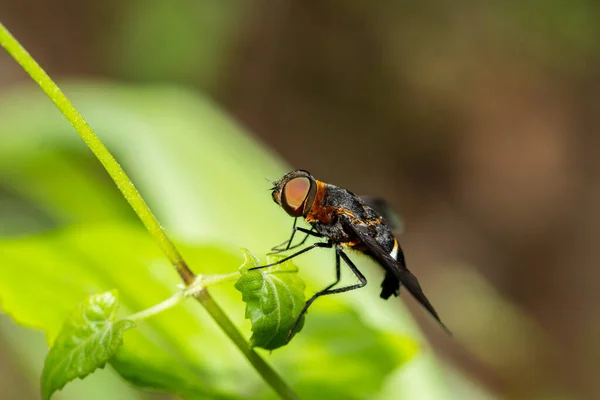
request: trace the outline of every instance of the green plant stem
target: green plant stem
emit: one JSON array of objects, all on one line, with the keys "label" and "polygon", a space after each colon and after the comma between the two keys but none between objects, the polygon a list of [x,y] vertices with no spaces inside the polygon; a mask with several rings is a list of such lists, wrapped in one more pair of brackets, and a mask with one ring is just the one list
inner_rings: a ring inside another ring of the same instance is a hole
[{"label": "green plant stem", "polygon": [[[193,283],[195,276],[188,266],[176,247],[169,239],[159,223],[126,173],[61,90],[8,30],[4,25],[0,22],[0,44],[12,56],[47,95],[71,124],[101,163],[138,216],[150,234],[156,238],[163,252],[174,266],[186,285]],[[198,300],[270,386],[284,399],[293,399],[297,398],[293,391],[282,379],[247,343],[224,312],[214,301],[206,289],[202,289],[196,296]]]},{"label": "green plant stem", "polygon": [[152,236],[156,238],[163,252],[174,266],[184,282],[189,285],[194,279],[194,275],[187,265],[177,249],[170,240],[134,185],[120,165],[104,145],[88,124],[60,89],[39,65],[1,23],[0,25],[0,41],[5,49],[21,66],[47,95],[65,117],[73,126],[77,132],[104,167],[121,192]]}]

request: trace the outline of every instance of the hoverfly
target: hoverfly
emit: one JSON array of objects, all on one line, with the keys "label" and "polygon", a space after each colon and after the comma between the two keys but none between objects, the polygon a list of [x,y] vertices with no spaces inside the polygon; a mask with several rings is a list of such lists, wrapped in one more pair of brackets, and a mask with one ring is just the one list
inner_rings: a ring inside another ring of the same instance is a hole
[{"label": "hoverfly", "polygon": [[[274,254],[301,247],[310,236],[327,240],[323,242],[317,242],[273,263],[253,268],[264,268],[282,263],[316,248],[334,248],[336,256],[336,281],[314,294],[306,303],[290,330],[289,337],[312,303],[321,296],[345,292],[361,288],[367,284],[367,280],[344,251],[345,247],[356,250],[369,256],[384,268],[386,274],[382,283],[381,298],[388,299],[393,295],[398,297],[402,284],[412,295],[440,324],[446,332],[450,333],[425,295],[417,279],[406,267],[403,251],[393,233],[389,209],[384,201],[373,197],[360,197],[345,189],[316,180],[307,170],[294,170],[284,175],[280,180],[272,182],[272,199],[294,218],[291,238],[272,249]],[[347,265],[359,282],[352,285],[335,288],[341,278],[341,260]],[[302,217],[312,228],[310,230],[296,226],[298,217]],[[298,244],[292,245],[293,239],[298,231],[306,235]]]}]

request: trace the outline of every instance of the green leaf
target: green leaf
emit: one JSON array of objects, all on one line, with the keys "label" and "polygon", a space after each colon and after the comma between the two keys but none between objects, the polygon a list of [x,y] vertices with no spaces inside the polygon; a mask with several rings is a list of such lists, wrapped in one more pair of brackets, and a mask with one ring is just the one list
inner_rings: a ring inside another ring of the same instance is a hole
[{"label": "green leaf", "polygon": [[[0,103],[0,186],[26,200],[66,229],[17,240],[0,240],[0,308],[20,325],[42,330],[51,343],[75,305],[88,295],[118,288],[122,307],[127,314],[137,312],[168,298],[181,282],[156,245],[139,224],[131,226],[132,217],[127,205],[68,123],[37,88],[3,93]],[[289,168],[249,136],[210,101],[193,92],[162,87],[106,85],[87,82],[62,86],[124,167],[171,235],[191,245],[179,247],[193,271],[204,274],[226,274],[237,270],[241,262],[239,245],[263,252],[290,235],[291,218],[271,201],[264,178],[277,179]],[[441,370],[427,343],[414,358],[414,344],[425,341],[399,298],[383,302],[379,297],[380,268],[365,258],[351,256],[370,282],[365,288],[345,294],[320,298],[313,306],[302,335],[298,335],[285,349],[269,355],[267,360],[297,390],[301,398],[357,399],[379,397],[384,389],[396,394],[400,389],[406,398],[432,399],[452,397]],[[111,366],[129,381],[146,388],[180,394],[188,398],[237,398],[273,399],[271,391],[214,322],[195,301],[190,301],[139,324],[127,337]],[[309,253],[295,260],[311,294],[333,282],[333,254],[325,250]],[[210,288],[211,294],[239,328],[247,325],[239,293],[232,285],[223,284]],[[60,394],[79,399],[86,388],[91,393],[104,392],[107,384],[98,373],[93,378],[67,386]],[[72,171],[68,179],[56,179],[52,185],[43,184],[56,165],[61,172]],[[19,348],[32,349],[25,337]],[[334,378],[339,372],[346,382]],[[84,229],[72,223],[85,222]]]},{"label": "green leaf", "polygon": [[[92,294],[118,287],[123,314],[138,312],[167,298],[176,290],[180,280],[145,230],[127,225],[101,225],[65,229],[53,233],[20,239],[0,240],[0,302],[2,309],[21,325],[44,330],[50,343],[55,340],[64,322],[78,302]],[[130,330],[122,347],[110,364],[128,381],[142,388],[180,394],[186,398],[221,399],[240,398],[273,399],[273,394],[230,341],[195,301],[188,301],[170,310],[138,323],[137,329]],[[301,398],[316,398],[319,393],[330,399],[350,399],[373,398],[385,382],[415,354],[415,340],[390,328],[383,331],[375,327],[346,302],[352,295],[322,297],[313,307],[302,335],[298,335],[284,350],[271,353],[268,360],[282,376],[289,377]],[[213,243],[202,246],[179,246],[191,267],[208,275],[230,273],[236,270],[242,262],[238,249],[222,244]],[[240,294],[231,283],[210,287],[212,295],[239,328],[246,324]],[[376,298],[379,309],[371,309],[372,316],[377,311],[387,312],[388,321],[397,316],[397,307],[390,309],[394,305]],[[92,392],[104,391],[103,385],[88,386]],[[336,364],[336,378],[329,373],[332,364]],[[67,385],[61,394],[68,393],[76,385]],[[87,379],[79,385],[80,390],[92,380]],[[344,385],[341,377],[355,384]],[[330,279],[329,270],[323,269],[325,277]],[[330,266],[332,260],[328,259],[322,266]],[[78,395],[72,394],[70,398],[82,398]]]},{"label": "green leaf", "polygon": [[91,296],[81,303],[73,313],[66,321],[46,359],[42,375],[42,395],[45,400],[50,399],[53,393],[61,389],[69,382],[77,378],[83,379],[98,368],[104,368],[107,362],[115,356],[123,341],[123,333],[136,325],[132,321],[124,320],[116,321],[116,313],[119,306],[116,289],[105,293]]},{"label": "green leaf", "polygon": [[[181,282],[177,274],[164,258],[154,241],[143,228],[126,225],[101,225],[84,228],[77,227],[42,235],[20,239],[0,240],[0,307],[19,324],[43,330],[49,343],[54,342],[65,320],[79,302],[92,294],[118,288],[120,295],[120,302],[125,314],[131,314],[156,304],[171,296]],[[255,388],[262,386],[260,379],[244,362],[243,357],[194,301],[189,301],[175,308],[140,323],[137,329],[130,331],[124,345],[110,364],[123,376],[144,388],[212,399],[231,398],[231,391],[240,375]],[[207,266],[203,269],[207,274],[236,271],[241,259],[233,256],[235,250],[213,244],[211,246],[181,247],[190,265]],[[231,316],[240,311],[238,293],[232,286],[218,288],[214,295]],[[224,357],[217,363],[212,361]]]},{"label": "green leaf", "polygon": [[[305,303],[304,289],[305,285],[297,274],[297,267],[293,266],[289,261],[272,267],[258,270],[248,270],[260,265],[255,256],[244,248],[245,262],[240,268],[241,276],[235,285],[236,289],[242,293],[242,299],[246,304],[245,317],[252,322],[252,335],[249,341],[253,347],[259,347],[269,350],[278,348],[288,343],[288,336],[294,323]],[[289,338],[290,339],[301,330],[304,324],[304,315]]]}]

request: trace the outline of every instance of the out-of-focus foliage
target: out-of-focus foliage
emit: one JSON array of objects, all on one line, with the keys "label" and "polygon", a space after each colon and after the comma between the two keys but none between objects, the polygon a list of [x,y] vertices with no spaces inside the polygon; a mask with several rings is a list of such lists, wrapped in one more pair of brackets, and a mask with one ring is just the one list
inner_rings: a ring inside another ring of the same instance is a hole
[{"label": "out-of-focus foliage", "polygon": [[[0,299],[4,310],[22,325],[44,330],[52,342],[66,316],[88,295],[112,289],[119,290],[124,313],[136,312],[166,298],[175,291],[179,279],[145,231],[131,218],[113,186],[71,129],[41,94],[27,90],[6,97],[0,108],[0,122],[5,140],[0,150],[0,177],[3,187],[46,215],[40,227],[79,225],[34,237],[5,239],[0,244]],[[279,177],[285,169],[208,102],[178,90],[78,86],[64,88],[132,176],[170,231],[192,245],[182,245],[182,251],[192,268],[205,274],[234,272],[242,262],[235,247],[242,245],[259,251],[279,242],[289,231],[289,221],[270,200],[264,177]],[[302,335],[298,335],[290,345],[266,357],[303,397],[348,398],[374,397],[399,374],[406,361],[415,353],[419,336],[396,303],[378,300],[372,291],[358,291],[355,296],[337,296],[313,306]],[[129,332],[113,367],[138,385],[182,393],[191,397],[218,398],[230,395],[270,398],[274,397],[234,347],[197,304],[190,302],[139,324],[139,328]],[[446,391],[432,356],[423,347],[414,358],[420,377],[403,388],[424,398],[440,398],[436,393]],[[231,284],[215,288],[213,294],[237,325],[248,331],[240,295]],[[305,261],[310,260],[327,271],[332,259],[323,253],[298,262],[314,287],[320,285],[311,274],[318,271]],[[55,164],[71,173],[55,177],[56,185],[38,184],[51,174]],[[379,316],[371,307],[387,311]],[[102,208],[104,217],[94,216]]]},{"label": "out-of-focus foliage", "polygon": [[130,80],[137,81],[193,82],[208,90],[214,90],[222,76],[229,57],[231,47],[247,8],[247,3],[242,0],[235,0],[224,2],[217,0],[205,0],[200,2],[192,0],[178,0],[176,4],[155,0],[140,0],[120,4],[119,24],[111,34],[112,40],[106,41],[104,48],[106,56],[102,61],[113,72]]}]

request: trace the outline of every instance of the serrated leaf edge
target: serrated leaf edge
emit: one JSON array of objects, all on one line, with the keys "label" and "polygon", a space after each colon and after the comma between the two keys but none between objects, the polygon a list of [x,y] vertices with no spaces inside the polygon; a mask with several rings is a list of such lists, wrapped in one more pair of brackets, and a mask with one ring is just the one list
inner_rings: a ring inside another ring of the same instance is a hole
[{"label": "serrated leaf edge", "polygon": [[[107,314],[106,327],[102,329],[101,338],[102,340],[110,331],[111,337],[108,342],[112,344],[112,337],[118,330],[123,333],[137,325],[133,322],[126,319],[114,320],[119,306],[117,291],[114,289],[107,292],[90,296],[78,304],[77,308],[73,311],[65,321],[62,330],[67,322],[71,318],[79,312],[81,307],[86,307],[83,305],[93,297],[100,297],[108,295],[112,296],[114,304],[109,304],[109,313]],[[73,354],[80,350],[92,340],[95,334],[85,339],[69,351],[68,357],[63,358],[46,373],[44,373],[47,361],[56,343],[56,339],[61,335],[60,331],[54,340],[54,344],[46,358],[42,372],[42,380],[41,384],[42,396],[43,400],[49,400],[55,392],[61,390],[70,382],[74,380],[73,378],[54,388],[51,388],[49,393],[45,393],[45,382],[52,382],[57,373],[64,365],[72,360]],[[121,333],[120,339],[115,345],[109,346],[108,354],[111,356],[105,361],[99,364],[94,370],[82,375],[78,375],[75,379],[83,379],[91,374],[97,369],[103,369],[111,358],[115,355],[117,350],[123,343],[123,338]],[[83,317],[88,325],[94,325],[89,322],[84,312]],[[124,325],[121,328],[116,326],[120,324]]]},{"label": "serrated leaf edge", "polygon": [[[90,338],[86,339],[71,350],[69,351],[69,355],[67,358],[63,358],[49,371],[47,375],[42,375],[48,377],[44,380],[52,381],[57,371],[67,363],[71,361],[75,352],[80,351],[80,348],[85,346],[95,335],[92,335]],[[131,321],[121,320],[119,321],[109,322],[107,328],[103,328],[106,332],[101,333],[102,336],[101,341],[110,332],[110,336],[114,336],[116,330],[114,327],[120,322],[129,323],[128,326],[124,326],[122,332],[134,327],[136,325]],[[110,354],[114,356],[117,350],[123,342],[122,336],[116,346],[110,346]],[[57,387],[50,393],[48,395],[45,399],[49,399],[53,393],[62,389],[72,380],[70,380]],[[96,369],[104,369],[110,358],[99,364]],[[91,371],[85,374],[76,376],[79,379],[83,379],[95,371]],[[112,338],[108,340],[112,344]]]}]

